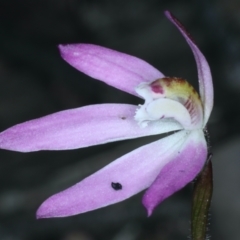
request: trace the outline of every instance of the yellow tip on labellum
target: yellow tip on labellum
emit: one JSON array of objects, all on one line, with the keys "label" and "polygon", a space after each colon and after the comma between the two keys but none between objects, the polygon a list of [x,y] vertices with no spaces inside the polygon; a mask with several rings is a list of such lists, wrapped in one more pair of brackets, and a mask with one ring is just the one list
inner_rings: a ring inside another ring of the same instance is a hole
[{"label": "yellow tip on labellum", "polygon": [[164,95],[164,97],[179,101],[179,99],[182,104],[190,98],[194,101],[199,102],[201,105],[201,101],[199,95],[192,85],[189,84],[185,79],[173,77],[166,77],[164,78],[158,79],[152,82],[150,85],[152,92],[156,94],[157,95]]}]

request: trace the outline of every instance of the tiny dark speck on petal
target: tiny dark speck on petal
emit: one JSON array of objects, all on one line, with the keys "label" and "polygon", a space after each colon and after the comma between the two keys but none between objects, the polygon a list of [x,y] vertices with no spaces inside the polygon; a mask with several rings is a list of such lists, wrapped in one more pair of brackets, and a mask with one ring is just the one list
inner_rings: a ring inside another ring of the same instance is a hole
[{"label": "tiny dark speck on petal", "polygon": [[125,120],[127,118],[123,116],[119,118],[123,119],[121,120]]},{"label": "tiny dark speck on petal", "polygon": [[111,185],[112,188],[117,191],[117,190],[121,190],[122,189],[122,185],[120,183],[116,183],[112,182]]}]

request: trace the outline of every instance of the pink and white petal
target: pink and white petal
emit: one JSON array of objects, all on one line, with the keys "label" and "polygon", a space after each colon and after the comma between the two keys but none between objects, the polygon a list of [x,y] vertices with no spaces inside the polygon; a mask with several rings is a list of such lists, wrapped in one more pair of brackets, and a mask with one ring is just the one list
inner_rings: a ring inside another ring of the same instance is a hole
[{"label": "pink and white petal", "polygon": [[128,93],[138,96],[135,91],[135,87],[142,82],[155,80],[164,76],[164,75],[152,66],[146,62],[136,57],[132,56],[113,50],[103,47],[95,45],[89,44],[70,44],[68,45],[59,45],[60,50],[62,58],[72,66],[89,76],[98,80],[105,82],[105,83]]},{"label": "pink and white petal", "polygon": [[181,147],[175,152],[175,155],[172,159],[172,161],[168,162],[161,170],[158,176],[153,183],[149,188],[144,195],[143,200],[143,204],[146,208],[149,216],[151,215],[155,207],[168,197],[185,186],[187,184],[193,180],[202,169],[207,158],[207,147],[205,138],[202,130],[194,130],[196,131],[191,131],[189,135],[186,140],[182,143]]},{"label": "pink and white petal", "polygon": [[154,122],[146,128],[140,128],[134,117],[137,106],[125,104],[101,104],[99,105],[93,105],[75,109],[58,112],[44,117],[16,125],[0,133],[0,148],[16,151],[25,152],[44,150],[61,150],[81,148],[104,143],[127,139],[129,139],[163,133],[180,129],[182,128],[178,123],[171,121]]},{"label": "pink and white petal", "polygon": [[[81,181],[77,184],[69,188],[64,191],[52,196],[41,205],[37,212],[37,217],[39,218],[62,217],[74,215],[86,212],[119,202],[126,199],[150,186],[157,176],[161,168],[167,164],[172,158],[173,153],[183,144],[187,136],[186,131],[181,131],[167,137],[139,148],[121,157],[97,172]],[[114,183],[120,183],[123,189],[114,190],[111,184]]]},{"label": "pink and white petal", "polygon": [[213,88],[212,77],[209,65],[206,59],[202,53],[199,49],[190,35],[186,30],[184,26],[179,22],[180,21],[168,11],[166,11],[165,14],[170,21],[175,25],[182,34],[186,40],[190,47],[194,55],[196,61],[198,73],[199,86],[201,99],[202,99],[204,110],[204,126],[205,126],[210,116],[213,106]]}]

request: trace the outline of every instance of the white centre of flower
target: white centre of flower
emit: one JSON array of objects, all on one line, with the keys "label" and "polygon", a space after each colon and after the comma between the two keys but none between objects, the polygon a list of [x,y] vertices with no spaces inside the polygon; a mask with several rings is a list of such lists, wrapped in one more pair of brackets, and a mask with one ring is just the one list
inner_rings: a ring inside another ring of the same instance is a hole
[{"label": "white centre of flower", "polygon": [[203,114],[202,105],[199,97],[197,93],[190,84],[186,81],[182,79],[178,78],[162,78],[149,83],[142,83],[136,87],[136,91],[140,96],[144,98],[145,102],[143,105],[140,105],[135,114],[135,118],[141,127],[146,127],[150,121],[160,121],[167,118],[172,119],[176,121],[182,125],[184,129],[197,129],[202,127],[203,121]]}]

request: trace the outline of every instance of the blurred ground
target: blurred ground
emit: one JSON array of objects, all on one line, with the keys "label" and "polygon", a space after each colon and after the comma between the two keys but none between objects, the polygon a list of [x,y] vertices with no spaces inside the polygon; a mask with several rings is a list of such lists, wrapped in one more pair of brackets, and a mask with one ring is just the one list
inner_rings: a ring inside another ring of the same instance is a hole
[{"label": "blurred ground", "polygon": [[[179,33],[165,17],[162,11],[169,9],[181,20],[193,36],[210,63],[214,80],[215,92],[215,107],[209,123],[213,153],[215,187],[210,224],[212,239],[223,240],[227,239],[238,240],[240,235],[240,163],[239,152],[240,113],[239,109],[240,95],[240,19],[239,14],[240,2],[235,0],[210,1],[204,0],[189,1],[151,0],[109,1],[85,0],[34,0],[0,0],[0,131],[21,122],[62,110],[97,103],[139,103],[138,99],[92,79],[78,72],[65,63],[60,57],[56,45],[60,43],[84,42],[98,44],[137,56],[151,63],[166,75],[184,77],[197,86],[196,66],[191,51]],[[121,240],[187,239],[189,232],[191,185],[184,189],[161,204],[151,218],[146,218],[146,214],[141,202],[141,194],[121,203],[88,213],[68,218],[35,220],[35,211],[45,198],[77,182],[122,154],[143,144],[148,139],[139,139],[72,151],[56,152],[43,152],[24,154],[0,150],[0,240],[7,240]]]}]

